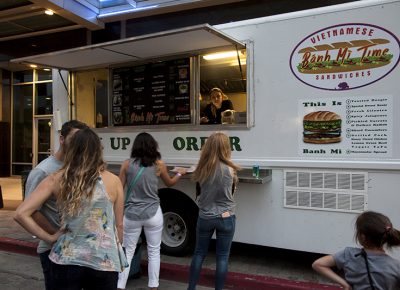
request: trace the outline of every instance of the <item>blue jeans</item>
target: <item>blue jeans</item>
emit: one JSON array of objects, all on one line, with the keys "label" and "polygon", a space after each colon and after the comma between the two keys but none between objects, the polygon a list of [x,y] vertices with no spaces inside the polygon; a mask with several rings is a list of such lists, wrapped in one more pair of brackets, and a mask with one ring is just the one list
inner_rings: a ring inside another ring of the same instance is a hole
[{"label": "blue jeans", "polygon": [[53,290],[52,278],[51,269],[51,262],[49,258],[50,250],[47,251],[39,254],[40,259],[45,282],[45,289],[48,290]]},{"label": "blue jeans", "polygon": [[225,218],[219,217],[208,219],[203,219],[199,217],[197,222],[196,237],[196,246],[190,268],[190,274],[188,290],[194,290],[200,276],[202,265],[208,251],[210,241],[215,230],[216,233],[216,262],[215,285],[215,290],[222,290],[224,285],[228,269],[228,262],[233,236],[234,237],[236,217],[234,215]]}]

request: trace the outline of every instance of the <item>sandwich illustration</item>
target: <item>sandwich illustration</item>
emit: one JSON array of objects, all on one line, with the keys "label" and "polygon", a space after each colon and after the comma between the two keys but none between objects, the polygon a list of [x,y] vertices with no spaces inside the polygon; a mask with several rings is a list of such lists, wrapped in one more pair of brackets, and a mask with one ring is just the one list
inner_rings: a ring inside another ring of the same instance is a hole
[{"label": "sandwich illustration", "polygon": [[317,111],[308,114],[303,117],[303,141],[306,143],[324,144],[333,143],[337,143],[341,141],[341,123],[342,121],[339,115],[333,112],[327,111]]},{"label": "sandwich illustration", "polygon": [[[348,42],[339,42],[328,44],[323,44],[310,47],[305,47],[299,50],[298,53],[303,55],[303,59],[307,59],[308,61],[297,64],[297,68],[300,73],[309,74],[334,73],[341,72],[354,71],[380,67],[388,65],[393,57],[393,54],[388,53],[388,49],[378,49],[370,54],[366,53],[368,48],[389,43],[391,42],[389,40],[381,38],[365,40],[355,40]],[[337,51],[341,57],[337,59],[330,55],[330,51]],[[314,56],[319,53],[323,55]],[[355,57],[346,57],[350,55]]]}]

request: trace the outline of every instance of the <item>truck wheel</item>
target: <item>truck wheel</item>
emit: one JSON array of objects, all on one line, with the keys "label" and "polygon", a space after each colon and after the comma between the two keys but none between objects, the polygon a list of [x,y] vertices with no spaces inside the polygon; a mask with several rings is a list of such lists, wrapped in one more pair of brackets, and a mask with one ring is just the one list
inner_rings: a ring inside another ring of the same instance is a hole
[{"label": "truck wheel", "polygon": [[170,197],[175,202],[161,203],[164,219],[164,225],[162,235],[162,240],[161,249],[164,254],[172,256],[183,256],[193,252],[195,241],[197,214],[198,210],[196,206],[195,210],[190,209],[193,205],[181,201],[183,200],[173,199]]}]

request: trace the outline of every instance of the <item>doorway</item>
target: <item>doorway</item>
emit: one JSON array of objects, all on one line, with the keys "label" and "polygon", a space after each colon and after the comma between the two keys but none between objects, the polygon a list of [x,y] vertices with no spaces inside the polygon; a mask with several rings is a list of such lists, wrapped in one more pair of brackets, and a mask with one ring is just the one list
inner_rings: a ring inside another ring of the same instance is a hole
[{"label": "doorway", "polygon": [[33,167],[34,167],[43,160],[50,156],[53,152],[53,146],[52,142],[53,142],[52,118],[43,116],[44,117],[35,117],[34,128],[34,132],[33,139],[34,137],[33,160]]}]

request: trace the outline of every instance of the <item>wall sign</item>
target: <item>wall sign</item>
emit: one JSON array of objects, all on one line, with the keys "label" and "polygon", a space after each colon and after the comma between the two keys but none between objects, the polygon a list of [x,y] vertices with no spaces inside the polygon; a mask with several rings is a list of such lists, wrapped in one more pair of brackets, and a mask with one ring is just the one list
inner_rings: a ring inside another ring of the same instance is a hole
[{"label": "wall sign", "polygon": [[388,158],[392,157],[393,141],[393,96],[350,96],[348,97],[300,100],[298,105],[300,122],[298,127],[299,145],[299,156],[315,157],[364,158],[374,158],[379,157]]},{"label": "wall sign", "polygon": [[310,86],[321,89],[330,90],[344,90],[353,89],[368,85],[383,78],[392,71],[399,62],[400,46],[399,41],[394,34],[383,28],[374,25],[359,23],[348,23],[325,28],[311,34],[302,40],[294,49],[290,58],[290,67],[294,75],[302,82]]}]

